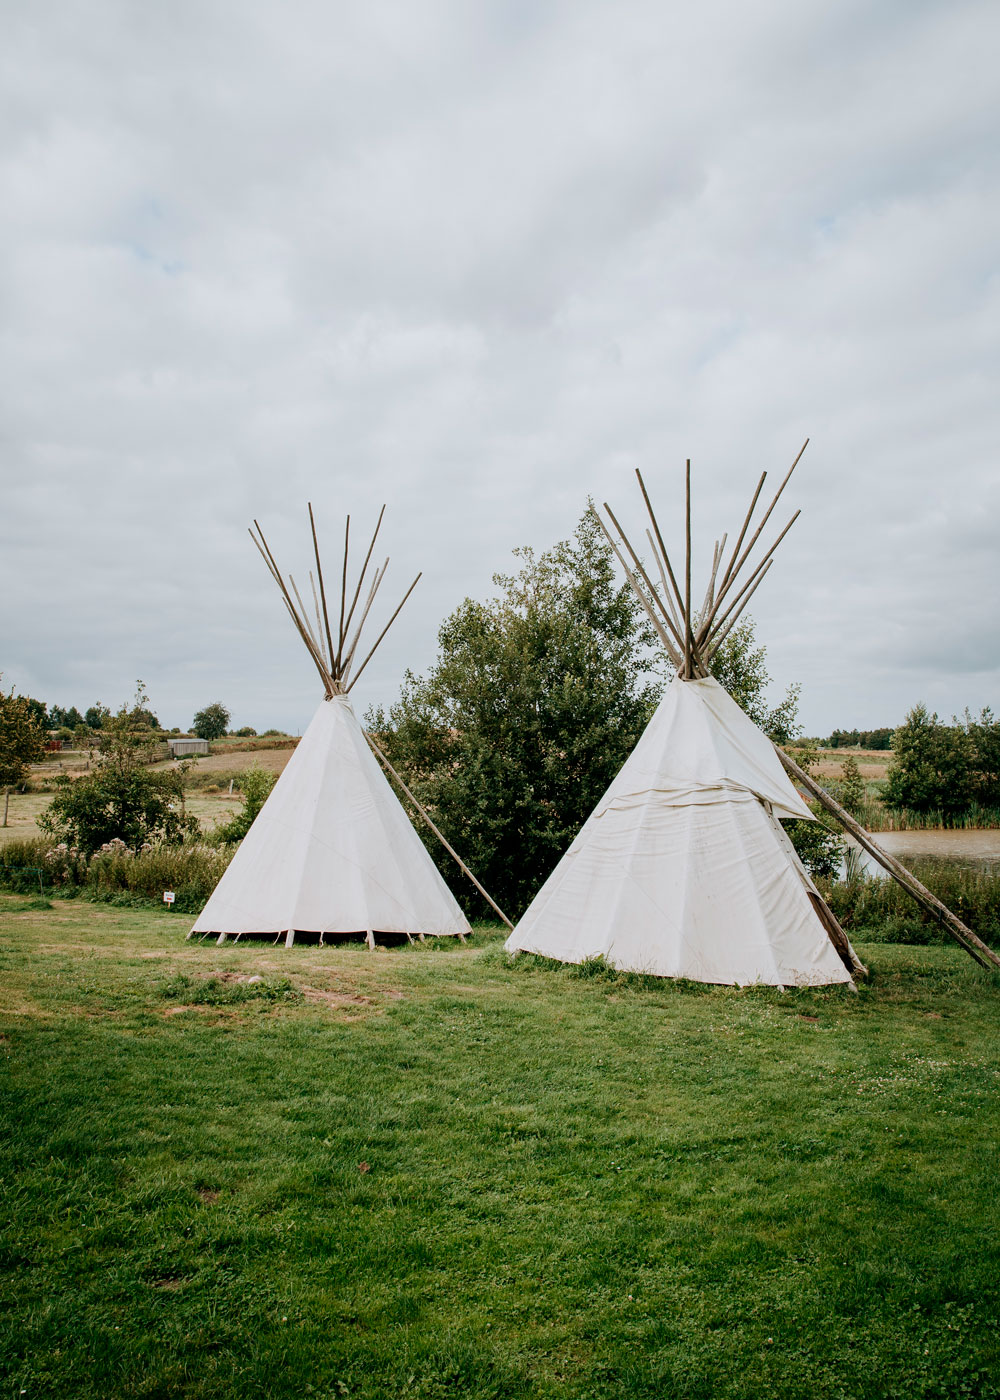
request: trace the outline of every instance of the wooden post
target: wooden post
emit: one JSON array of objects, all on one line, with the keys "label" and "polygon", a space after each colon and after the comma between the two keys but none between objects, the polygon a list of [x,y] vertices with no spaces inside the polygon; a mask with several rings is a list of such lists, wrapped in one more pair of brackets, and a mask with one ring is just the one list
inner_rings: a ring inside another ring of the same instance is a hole
[{"label": "wooden post", "polygon": [[365,730],[365,736],[373,752],[392,776],[445,848],[509,929],[513,930],[514,926],[458,855],[435,824],[427,811],[411,791],[372,736]]},{"label": "wooden post", "polygon": [[4,816],[2,825],[6,828],[8,824],[8,812],[9,804],[10,786],[5,786],[5,795]]},{"label": "wooden post", "polygon": [[931,914],[979,964],[988,969],[1000,969],[1000,957],[981,940],[940,901],[903,865],[880,847],[870,834],[823,788],[781,748],[775,743],[775,749],[786,771],[813,795],[859,843],[927,912]]}]

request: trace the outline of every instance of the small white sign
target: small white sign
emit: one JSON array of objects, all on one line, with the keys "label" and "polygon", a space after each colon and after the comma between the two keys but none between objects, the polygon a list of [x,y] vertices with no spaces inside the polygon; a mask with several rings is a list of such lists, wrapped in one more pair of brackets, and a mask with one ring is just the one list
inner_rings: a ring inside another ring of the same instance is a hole
[{"label": "small white sign", "polygon": [[163,896],[163,902],[168,905],[175,903],[175,892],[171,891],[164,891]]}]

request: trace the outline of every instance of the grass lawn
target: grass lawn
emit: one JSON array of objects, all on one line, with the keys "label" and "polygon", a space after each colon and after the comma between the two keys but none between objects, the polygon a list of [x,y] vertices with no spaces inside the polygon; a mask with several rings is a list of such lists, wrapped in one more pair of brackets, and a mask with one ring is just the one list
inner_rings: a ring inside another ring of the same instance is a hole
[{"label": "grass lawn", "polygon": [[657,1397],[994,1397],[1000,1395],[999,986],[957,950],[862,947],[874,978],[861,993],[715,989],[594,976],[503,957],[495,931],[471,942],[397,949],[185,945],[182,917],[0,895],[0,1093],[2,1097],[1,1397]]}]

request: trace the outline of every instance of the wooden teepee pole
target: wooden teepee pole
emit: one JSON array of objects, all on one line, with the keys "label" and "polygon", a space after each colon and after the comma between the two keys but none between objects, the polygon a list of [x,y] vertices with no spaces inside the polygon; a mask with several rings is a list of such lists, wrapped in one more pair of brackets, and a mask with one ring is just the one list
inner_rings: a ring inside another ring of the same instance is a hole
[{"label": "wooden teepee pole", "polygon": [[346,688],[348,692],[358,680],[397,616],[422,576],[422,571],[416,577],[368,653]]},{"label": "wooden teepee pole", "polygon": [[344,554],[342,576],[340,615],[338,634],[338,647],[336,657],[336,662],[338,673],[340,669],[345,635],[345,617],[349,547],[350,514],[346,518]]},{"label": "wooden teepee pole", "polygon": [[905,867],[877,844],[870,834],[819,784],[776,743],[775,749],[787,772],[818,800],[855,839],[927,912],[931,914],[981,966],[1000,970],[1000,957],[964,924]]},{"label": "wooden teepee pole", "polygon": [[[646,596],[639,584],[637,574],[628,564],[601,518],[595,510],[594,515],[605,536],[622,565],[628,581],[658,634],[675,668],[680,669],[682,662],[680,633],[666,610],[665,602],[659,598],[624,534],[620,535],[636,563],[637,567],[650,590],[650,599]],[[676,647],[667,634],[662,622],[667,624],[676,639]],[[621,529],[609,507],[605,506],[620,533]],[[662,617],[658,616],[653,606],[653,600],[659,606]]]},{"label": "wooden teepee pole", "polygon": [[698,643],[704,640],[726,595],[748,558],[768,521],[808,445],[809,439],[807,438],[777,490],[768,508],[748,544],[737,561],[732,561],[720,586],[712,615],[703,620],[699,630]]},{"label": "wooden teepee pole", "polygon": [[685,583],[684,606],[685,636],[684,640],[685,656],[685,679],[691,679],[693,675],[694,655],[694,641],[691,622],[691,468],[690,459],[686,459],[685,488]]},{"label": "wooden teepee pole", "polygon": [[314,548],[326,636],[329,656],[333,659],[337,654],[332,644],[332,637],[323,575],[314,518],[311,503],[307,503]]},{"label": "wooden teepee pole", "polygon": [[343,630],[345,638],[350,629],[351,623],[360,595],[366,573],[378,535],[386,508],[384,503],[381,508],[371,542],[364,560],[350,608],[344,621]]},{"label": "wooden teepee pole", "polygon": [[509,929],[513,930],[514,925],[498,906],[447,840],[436,825],[425,808],[412,792],[370,733],[365,730],[365,736],[372,750],[398,784],[444,847]]},{"label": "wooden teepee pole", "polygon": [[368,596],[353,637],[344,656],[342,674],[342,681],[346,684],[356,649],[361,637],[367,617],[373,603],[379,587],[384,578],[389,562],[388,555],[383,566],[376,568]]},{"label": "wooden teepee pole", "polygon": [[637,467],[635,473],[656,537],[660,552],[668,574],[678,609],[683,608],[683,595],[677,583],[656,517],[640,471]]}]

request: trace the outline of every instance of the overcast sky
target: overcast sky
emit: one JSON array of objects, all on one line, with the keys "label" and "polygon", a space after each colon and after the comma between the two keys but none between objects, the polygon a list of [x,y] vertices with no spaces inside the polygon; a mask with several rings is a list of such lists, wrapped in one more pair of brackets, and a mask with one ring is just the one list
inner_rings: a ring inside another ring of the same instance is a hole
[{"label": "overcast sky", "polygon": [[894,723],[919,699],[946,715],[1000,700],[998,399],[1000,10],[994,1],[795,3],[412,0],[130,2],[17,0],[5,8],[0,117],[0,569],[2,682],[55,704],[122,703],[142,676],[163,724],[187,726],[196,708],[221,699],[238,725],[303,727],[319,699],[317,678],[245,529],[258,517],[283,565],[306,574],[310,499],[334,570],[345,511],[368,528],[385,500],[386,606],[424,569],[418,588],[354,694],[359,708],[394,699],[405,667],[428,668],[441,619],[466,596],[485,597],[517,544],[546,547],[571,533],[591,493],[639,521],[633,467],[639,465],[676,541],[686,456],[694,460],[696,580],[704,578],[714,535],[737,528],[761,469],[779,480],[807,435],[812,441],[786,496],[803,511],[752,607],[777,687],[801,680],[806,732]]}]

